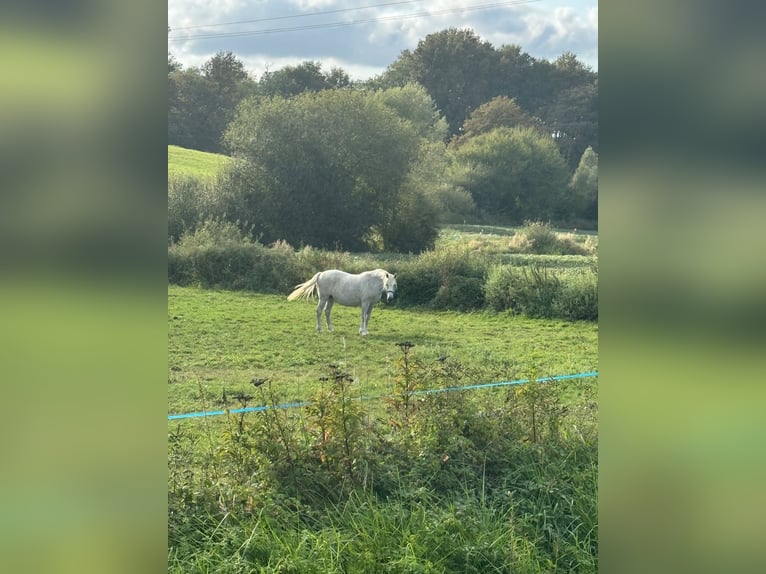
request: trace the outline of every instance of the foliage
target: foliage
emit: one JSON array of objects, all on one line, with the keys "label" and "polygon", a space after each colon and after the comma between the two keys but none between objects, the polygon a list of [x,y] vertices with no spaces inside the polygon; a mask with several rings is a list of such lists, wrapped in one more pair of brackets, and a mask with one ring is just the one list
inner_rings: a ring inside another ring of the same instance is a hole
[{"label": "foliage", "polygon": [[506,96],[498,96],[474,109],[463,125],[460,135],[454,139],[452,143],[457,146],[465,142],[466,140],[500,127],[520,127],[541,128],[539,120],[531,117],[519,107],[515,100]]},{"label": "foliage", "polygon": [[495,265],[490,268],[485,286],[485,299],[488,306],[496,311],[507,310],[533,317],[559,317],[572,320],[598,320],[598,299],[597,278],[594,272],[579,270],[572,272],[562,270],[556,271],[544,267],[532,266],[519,268],[508,265]]},{"label": "foliage", "polygon": [[399,55],[385,70],[382,74],[376,76],[367,81],[365,85],[371,89],[378,90],[404,86],[410,83],[416,82],[416,77],[414,69],[415,62],[413,54],[411,50],[405,48]]},{"label": "foliage", "polygon": [[168,180],[168,238],[171,242],[179,240],[182,234],[193,232],[205,219],[215,216],[218,211],[217,199],[214,182],[211,178],[202,179],[190,176],[170,176]]},{"label": "foliage", "polygon": [[598,217],[598,154],[595,153],[592,147],[588,147],[583,153],[577,168],[570,182],[570,191],[573,196],[572,202],[574,207],[574,214],[586,220],[597,221]]},{"label": "foliage", "polygon": [[[185,234],[168,249],[168,279],[172,284],[211,286],[228,289],[286,293],[321,269],[338,268],[355,273],[378,267],[397,273],[399,286],[396,304],[403,307],[420,306],[434,309],[477,310],[486,307],[497,310],[509,309],[534,316],[597,320],[597,270],[590,241],[577,242],[572,234],[555,233],[547,223],[529,222],[513,236],[466,234],[456,241],[443,237],[435,248],[413,256],[355,254],[345,251],[328,251],[307,246],[296,250],[287,242],[279,241],[267,247],[250,239],[250,232],[237,225],[219,220],[212,220]],[[492,278],[491,269],[496,265],[506,266],[512,277]],[[510,303],[512,297],[518,298],[523,303]]]},{"label": "foliage", "polygon": [[237,105],[254,87],[241,61],[231,52],[219,52],[206,61],[200,69],[192,68],[185,70],[169,65],[168,80],[168,143],[183,147],[213,152],[222,152],[221,137],[226,127],[233,117]]},{"label": "foliage", "polygon": [[182,235],[177,244],[171,245],[168,252],[169,262],[168,266],[169,282],[184,285],[197,285],[210,288],[243,289],[266,292],[283,292],[302,280],[304,272],[292,251],[278,244],[269,248],[253,241],[234,224],[216,220],[208,220],[193,232]]},{"label": "foliage", "polygon": [[289,65],[275,71],[266,71],[261,77],[258,83],[258,94],[266,97],[279,96],[287,98],[306,92],[317,92],[323,90],[349,87],[351,83],[348,74],[340,68],[333,68],[329,73],[322,71],[322,66],[320,62],[312,61],[305,61],[295,66]]},{"label": "foliage", "polygon": [[456,134],[472,110],[496,95],[493,88],[494,78],[497,69],[498,55],[490,43],[481,40],[472,30],[449,29],[429,35],[419,42],[412,55],[412,79],[424,86],[443,114],[449,126],[451,134]]},{"label": "foliage", "polygon": [[591,254],[587,246],[576,242],[571,234],[563,234],[554,231],[549,223],[527,220],[522,227],[511,240],[510,245],[516,251],[520,253],[531,253],[541,255],[586,255]]},{"label": "foliage", "polygon": [[453,151],[455,183],[469,191],[475,202],[488,222],[511,222],[517,225],[526,219],[535,218],[549,219],[563,209],[561,204],[565,197],[567,178],[566,166],[554,142],[531,128],[512,128],[502,127],[469,139],[462,145]]},{"label": "foliage", "polygon": [[207,119],[214,97],[214,85],[202,75],[198,69],[191,68],[186,70],[176,70],[168,73],[168,144],[172,144],[187,148],[212,151],[216,137],[212,132],[212,128]]},{"label": "foliage", "polygon": [[[456,188],[451,180],[449,169],[449,157],[442,142],[427,141],[421,140],[417,155],[404,183],[405,189],[415,197],[422,197],[421,201],[427,201],[434,216],[428,227],[434,229],[436,223],[463,222],[477,218],[475,205],[469,193],[465,189]],[[432,247],[431,242],[422,242],[421,247]]]},{"label": "foliage", "polygon": [[283,399],[270,379],[254,378],[255,392],[237,394],[225,403],[242,406],[254,399],[269,408],[248,414],[227,414],[218,426],[206,419],[198,429],[187,423],[172,425],[169,434],[168,522],[169,572],[203,569],[211,571],[390,572],[552,572],[591,572],[597,569],[596,434],[595,386],[592,380],[575,384],[537,382],[533,372],[528,383],[480,395],[441,391],[457,382],[469,384],[482,374],[446,357],[431,363],[418,356],[412,343],[400,342],[401,353],[394,368],[395,391],[390,401],[372,405],[356,400],[350,388],[358,383],[337,365],[331,365],[311,403],[293,412],[279,407]]},{"label": "foliage", "polygon": [[482,306],[481,286],[487,262],[480,254],[470,252],[463,246],[453,246],[443,249],[426,251],[414,259],[402,263],[396,266],[399,289],[397,295],[402,305],[425,305],[442,309],[449,308],[465,310]]},{"label": "foliage", "polygon": [[[243,159],[230,181],[231,194],[244,197],[248,212],[239,218],[250,221],[267,242],[283,239],[294,245],[307,244],[323,248],[366,249],[365,238],[376,225],[385,244],[401,239],[402,226],[392,225],[408,204],[414,209],[423,204],[415,199],[409,202],[403,201],[403,184],[420,141],[412,123],[402,121],[392,110],[367,93],[349,91],[325,91],[317,93],[305,93],[290,99],[249,100],[241,108],[226,137],[229,147],[236,156]],[[388,234],[389,228],[397,233],[396,238]]]},{"label": "foliage", "polygon": [[446,122],[439,112],[434,102],[426,90],[420,85],[416,83],[409,83],[401,87],[394,87],[374,92],[374,97],[397,114],[401,118],[411,123],[417,132],[418,136],[432,142],[442,142],[446,140],[448,133],[448,127]]},{"label": "foliage", "polygon": [[[470,31],[451,28],[425,37],[413,51],[405,50],[380,77],[354,84],[341,68],[324,71],[317,61],[265,72],[258,83],[249,78],[242,63],[230,52],[216,54],[199,68],[184,69],[168,54],[168,142],[198,150],[228,151],[239,157],[215,186],[216,210],[198,209],[197,221],[213,216],[240,223],[267,242],[285,240],[294,245],[314,245],[327,249],[421,252],[432,247],[439,223],[470,223],[519,224],[525,219],[552,220],[558,225],[595,227],[597,195],[584,200],[580,185],[567,189],[566,182],[589,146],[597,153],[598,76],[568,52],[552,62],[534,58],[514,45],[496,48]],[[539,131],[540,146],[523,136],[515,145],[495,130],[509,127]],[[170,222],[172,239],[194,227],[187,215]],[[443,142],[452,135],[453,144],[448,151]],[[549,151],[556,147],[563,162]],[[228,134],[225,145],[220,138],[226,129]]]}]

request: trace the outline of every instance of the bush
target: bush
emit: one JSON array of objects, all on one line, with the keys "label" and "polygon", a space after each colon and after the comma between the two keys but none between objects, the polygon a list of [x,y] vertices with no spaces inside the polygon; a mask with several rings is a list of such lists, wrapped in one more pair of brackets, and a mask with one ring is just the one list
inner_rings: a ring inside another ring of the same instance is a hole
[{"label": "bush", "polygon": [[462,311],[481,308],[484,303],[483,281],[480,278],[457,276],[452,278],[445,284],[441,285],[436,294],[432,302],[433,307],[437,309],[454,309]]},{"label": "bush", "polygon": [[564,234],[555,232],[549,223],[545,223],[538,221],[526,221],[522,230],[515,235],[510,242],[510,247],[517,253],[532,253],[540,255],[587,255],[591,253],[592,247],[588,245],[583,246],[577,243],[572,234]]},{"label": "bush", "polygon": [[499,265],[491,267],[484,289],[485,299],[488,306],[495,311],[508,310],[530,316],[547,318],[558,317],[572,320],[585,319],[593,320],[598,318],[598,307],[596,276],[591,271],[589,276],[583,274],[577,275],[563,271],[556,271],[536,266],[517,268],[507,265]]},{"label": "bush", "polygon": [[573,320],[598,320],[598,284],[596,274],[592,271],[583,271],[577,276],[562,284],[561,290],[554,304],[554,312],[555,316]]},{"label": "bush", "polygon": [[399,298],[404,305],[423,305],[441,309],[450,308],[464,310],[480,308],[484,304],[483,285],[487,263],[486,258],[461,246],[454,246],[422,253],[414,260],[406,262],[398,268]]},{"label": "bush", "polygon": [[206,222],[194,232],[183,235],[178,243],[169,247],[168,254],[169,281],[183,285],[196,284],[202,287],[285,293],[304,280],[305,272],[290,247],[278,242],[271,247],[266,247],[252,240],[232,223],[211,220]]},{"label": "bush", "polygon": [[[183,234],[179,242],[168,248],[168,280],[173,284],[276,293],[287,293],[318,271],[335,268],[354,273],[381,267],[397,274],[399,289],[397,297],[399,305],[468,311],[487,307],[496,311],[508,310],[533,317],[560,318],[571,320],[598,320],[597,258],[593,258],[589,268],[582,268],[588,262],[583,256],[517,254],[507,258],[494,257],[464,244],[450,245],[415,256],[358,255],[343,251],[327,251],[308,246],[296,251],[287,242],[279,241],[267,247],[251,239],[248,233],[232,223],[208,219],[194,231]],[[545,224],[529,224],[531,229],[543,229],[542,236],[547,236]],[[491,261],[506,261],[492,267]]]},{"label": "bush", "polygon": [[168,179],[168,239],[172,242],[178,241],[183,234],[195,231],[207,217],[214,216],[217,210],[216,205],[215,183],[211,181],[205,181],[189,176],[173,176]]}]

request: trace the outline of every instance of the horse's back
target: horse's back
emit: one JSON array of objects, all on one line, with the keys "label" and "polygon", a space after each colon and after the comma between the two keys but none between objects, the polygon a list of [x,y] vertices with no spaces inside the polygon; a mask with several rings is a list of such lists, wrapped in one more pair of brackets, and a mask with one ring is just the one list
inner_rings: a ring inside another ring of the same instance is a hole
[{"label": "horse's back", "polygon": [[321,272],[317,284],[319,289],[320,297],[332,297],[337,303],[347,306],[359,306],[362,302],[376,296],[376,292],[378,280],[374,272],[365,272],[358,274],[352,274],[336,269],[332,269]]}]

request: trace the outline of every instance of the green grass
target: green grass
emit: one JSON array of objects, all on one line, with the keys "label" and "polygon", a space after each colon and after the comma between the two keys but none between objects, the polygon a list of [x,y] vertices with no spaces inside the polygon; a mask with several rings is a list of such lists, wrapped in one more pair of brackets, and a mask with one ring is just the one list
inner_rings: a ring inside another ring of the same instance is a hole
[{"label": "green grass", "polygon": [[169,177],[178,176],[188,176],[203,179],[213,179],[231,159],[224,155],[205,152],[168,145],[168,173]]},{"label": "green grass", "polygon": [[[333,310],[334,333],[315,331],[315,303],[285,300],[287,295],[168,286],[168,413],[172,414],[311,400],[312,407],[169,421],[168,572],[265,573],[510,573],[594,572],[598,570],[597,455],[597,380],[589,379],[413,396],[405,407],[390,398],[408,388],[439,388],[598,370],[598,324],[594,322],[534,319],[509,313],[436,311],[380,302],[373,311],[367,338],[359,336],[360,309],[336,305]],[[593,257],[512,255],[516,265],[544,265],[575,273],[597,262]],[[506,254],[504,244],[480,235],[482,247]],[[332,372],[350,374],[349,380],[333,381]],[[252,378],[268,379],[268,385],[253,387]],[[473,239],[475,234],[463,234],[456,242]],[[405,356],[401,343],[414,343]]]},{"label": "green grass", "polygon": [[451,224],[442,228],[436,243],[436,249],[442,249],[454,246],[459,246],[475,253],[480,253],[485,256],[499,258],[507,262],[516,256],[529,255],[530,248],[535,257],[545,257],[564,260],[576,265],[581,264],[587,265],[587,261],[597,255],[598,243],[598,235],[594,232],[571,230],[559,230],[548,228],[552,236],[556,237],[561,242],[572,245],[573,253],[580,251],[582,253],[567,255],[541,255],[530,246],[525,246],[523,241],[518,240],[530,232],[528,226],[507,227],[472,225],[459,225]]},{"label": "green grass", "polygon": [[502,313],[433,312],[399,308],[381,303],[374,308],[369,326],[371,335],[362,338],[358,333],[361,310],[337,305],[333,308],[334,333],[315,331],[315,305],[306,301],[288,302],[285,296],[238,292],[214,291],[170,286],[168,290],[169,354],[168,409],[171,414],[222,406],[217,402],[225,389],[229,395],[253,390],[250,382],[253,377],[270,378],[286,401],[303,400],[315,389],[330,363],[339,365],[359,379],[358,392],[366,397],[390,392],[395,363],[402,353],[396,343],[407,341],[414,343],[413,354],[427,364],[445,356],[476,374],[470,384],[522,378],[533,372],[539,377],[596,370],[598,325],[594,323],[531,319]]}]

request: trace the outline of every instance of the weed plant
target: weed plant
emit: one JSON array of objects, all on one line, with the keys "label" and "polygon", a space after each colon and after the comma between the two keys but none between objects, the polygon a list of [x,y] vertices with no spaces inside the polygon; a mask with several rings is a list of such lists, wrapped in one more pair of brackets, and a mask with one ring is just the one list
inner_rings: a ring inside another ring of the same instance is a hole
[{"label": "weed plant", "polygon": [[338,365],[330,364],[308,406],[281,409],[283,399],[268,380],[253,379],[253,393],[226,397],[241,405],[257,398],[269,408],[246,414],[228,414],[221,429],[203,421],[197,428],[173,424],[169,433],[169,572],[594,572],[597,566],[596,471],[596,416],[593,381],[557,384],[536,382],[532,371],[529,383],[497,389],[471,397],[462,392],[443,390],[457,383],[470,383],[477,372],[447,357],[432,363],[418,356],[414,343],[398,342],[393,391],[388,400],[373,404],[358,400],[354,390],[357,380]]}]

